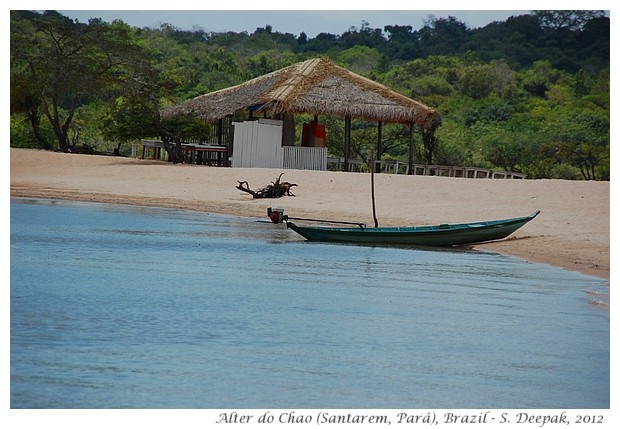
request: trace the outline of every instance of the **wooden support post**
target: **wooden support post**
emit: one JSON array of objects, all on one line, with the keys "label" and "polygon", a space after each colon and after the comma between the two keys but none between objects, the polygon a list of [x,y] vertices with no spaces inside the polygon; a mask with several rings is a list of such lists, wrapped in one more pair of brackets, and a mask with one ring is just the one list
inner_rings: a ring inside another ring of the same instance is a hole
[{"label": "wooden support post", "polygon": [[383,125],[382,121],[378,121],[378,131],[376,160],[381,160],[381,156],[383,148],[382,145],[382,125]]},{"label": "wooden support post", "polygon": [[350,146],[351,128],[351,117],[346,115],[345,119],[345,123],[344,138],[345,138],[344,145],[344,171],[347,172],[349,171]]},{"label": "wooden support post", "polygon": [[222,118],[218,120],[217,129],[217,144],[221,146],[222,144],[223,123],[223,122]]},{"label": "wooden support post", "polygon": [[413,175],[415,174],[414,167],[414,124],[412,123],[410,124],[409,135],[409,142],[408,165],[408,173],[409,175]]}]

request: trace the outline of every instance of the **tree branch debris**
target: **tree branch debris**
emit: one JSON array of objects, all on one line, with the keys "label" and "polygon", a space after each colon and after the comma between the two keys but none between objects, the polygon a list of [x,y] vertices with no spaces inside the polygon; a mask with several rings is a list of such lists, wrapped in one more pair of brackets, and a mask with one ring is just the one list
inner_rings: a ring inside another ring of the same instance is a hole
[{"label": "tree branch debris", "polygon": [[290,196],[295,196],[290,189],[299,185],[292,183],[279,181],[284,173],[281,173],[276,180],[269,185],[256,191],[251,190],[247,181],[238,181],[236,188],[244,192],[251,194],[255,199],[260,198],[279,198],[285,195]]}]

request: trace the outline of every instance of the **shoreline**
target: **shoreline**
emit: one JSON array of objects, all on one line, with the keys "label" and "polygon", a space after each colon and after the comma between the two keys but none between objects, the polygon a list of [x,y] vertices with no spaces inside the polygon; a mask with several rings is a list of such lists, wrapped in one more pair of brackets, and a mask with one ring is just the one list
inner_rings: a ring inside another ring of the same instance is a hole
[{"label": "shoreline", "polygon": [[[281,207],[291,216],[372,223],[369,179],[367,174],[322,171],[224,168],[181,164],[176,165],[159,161],[103,156],[70,154],[11,148],[10,197],[57,199],[168,208],[249,217],[266,217],[266,207]],[[554,180],[478,179],[376,174],[377,215],[381,226],[415,225],[480,221],[522,216],[541,209],[539,216],[505,240],[475,245],[471,248],[515,256],[531,262],[547,264],[605,279],[610,279],[610,183]],[[292,190],[296,196],[276,199],[254,199],[248,194],[234,188],[243,179],[254,189],[266,186],[283,172],[282,179],[299,185]]]}]

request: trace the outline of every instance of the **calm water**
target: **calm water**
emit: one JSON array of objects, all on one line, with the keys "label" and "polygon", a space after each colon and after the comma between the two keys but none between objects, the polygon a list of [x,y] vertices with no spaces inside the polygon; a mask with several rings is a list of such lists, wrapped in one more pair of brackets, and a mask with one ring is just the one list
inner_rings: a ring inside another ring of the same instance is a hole
[{"label": "calm water", "polygon": [[496,254],[467,251],[437,251],[308,243],[279,226],[247,219],[159,209],[18,199],[11,203],[11,408],[583,408],[608,408],[610,399],[609,310],[591,303],[607,299],[608,281]]}]

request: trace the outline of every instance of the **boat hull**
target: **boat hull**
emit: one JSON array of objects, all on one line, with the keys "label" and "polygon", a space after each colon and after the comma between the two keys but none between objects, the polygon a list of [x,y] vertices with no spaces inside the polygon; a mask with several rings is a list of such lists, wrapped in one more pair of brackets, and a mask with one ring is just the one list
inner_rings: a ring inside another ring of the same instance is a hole
[{"label": "boat hull", "polygon": [[287,227],[309,240],[314,241],[371,244],[411,245],[422,246],[450,246],[471,244],[504,239],[540,214],[540,210],[528,216],[508,219],[458,224],[446,224],[431,226],[384,228],[346,228],[299,225],[293,222],[287,222]]}]

